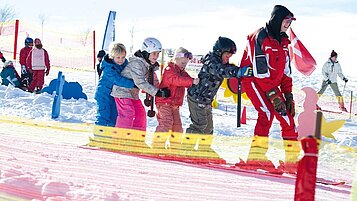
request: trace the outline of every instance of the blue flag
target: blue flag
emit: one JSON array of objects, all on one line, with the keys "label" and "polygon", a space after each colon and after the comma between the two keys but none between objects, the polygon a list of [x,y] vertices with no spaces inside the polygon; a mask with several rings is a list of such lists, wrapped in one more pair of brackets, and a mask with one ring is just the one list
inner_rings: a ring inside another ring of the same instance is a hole
[{"label": "blue flag", "polygon": [[109,46],[114,40],[115,42],[115,23],[116,11],[110,11],[109,14],[107,22],[105,31],[103,40],[102,49],[106,51],[107,53],[109,50]]}]

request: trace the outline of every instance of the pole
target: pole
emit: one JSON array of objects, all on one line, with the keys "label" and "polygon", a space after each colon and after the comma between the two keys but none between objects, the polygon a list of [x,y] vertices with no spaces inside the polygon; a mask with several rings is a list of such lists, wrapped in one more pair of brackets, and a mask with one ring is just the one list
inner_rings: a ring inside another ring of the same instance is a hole
[{"label": "pole", "polygon": [[241,127],[241,82],[240,78],[236,78],[238,79],[238,84],[237,99],[237,127]]},{"label": "pole", "polygon": [[95,41],[96,43],[95,38],[95,30],[93,30],[93,67],[94,71],[95,83],[96,86],[96,69],[95,71],[96,63],[96,50]]},{"label": "pole", "polygon": [[345,82],[343,89],[342,98],[344,95],[346,84],[347,82]]},{"label": "pole", "polygon": [[302,159],[298,162],[298,166],[296,178],[295,183],[295,190],[294,201],[298,201],[315,200],[315,196],[316,182],[317,178],[316,176],[317,172],[318,158],[318,141],[321,137],[321,130],[322,112],[318,111],[316,115],[315,130],[315,136],[303,137],[300,141],[302,150],[304,151],[304,155]]},{"label": "pole", "polygon": [[353,91],[351,91],[350,102],[350,115],[349,119],[351,119],[352,115],[352,107],[353,95]]},{"label": "pole", "polygon": [[15,23],[15,32],[14,36],[15,34],[14,41],[14,52],[13,57],[14,61],[16,61],[17,45],[18,36],[19,20],[16,20]]},{"label": "pole", "polygon": [[320,141],[321,137],[321,133],[322,121],[322,117],[323,113],[321,111],[317,111],[316,117],[315,130],[315,138],[319,139]]},{"label": "pole", "polygon": [[164,66],[165,64],[165,59],[164,61],[165,57],[164,59],[165,51],[165,49],[162,49],[161,61],[160,72],[160,80],[162,80]]}]

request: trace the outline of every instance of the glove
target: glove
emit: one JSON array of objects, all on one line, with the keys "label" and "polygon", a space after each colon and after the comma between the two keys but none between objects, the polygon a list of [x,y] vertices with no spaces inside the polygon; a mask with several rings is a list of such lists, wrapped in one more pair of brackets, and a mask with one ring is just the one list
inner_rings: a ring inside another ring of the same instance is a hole
[{"label": "glove", "polygon": [[269,90],[271,91],[266,92],[266,95],[269,100],[272,104],[274,108],[277,112],[283,116],[286,116],[286,106],[283,99],[278,94],[276,89]]},{"label": "glove", "polygon": [[170,97],[170,91],[166,86],[165,88],[159,89],[156,94],[155,96],[160,97],[165,97],[163,98]]},{"label": "glove", "polygon": [[253,71],[252,67],[248,66],[243,66],[245,67],[240,67],[236,75],[236,77],[240,78],[241,77],[249,77],[253,76]]},{"label": "glove", "polygon": [[26,66],[24,65],[22,65],[21,68],[21,74],[27,74]]},{"label": "glove", "polygon": [[345,77],[344,76],[343,81],[345,81],[346,84],[348,82],[348,79]]},{"label": "glove", "polygon": [[45,73],[46,76],[50,75],[49,74],[49,70],[46,70]]},{"label": "glove", "polygon": [[332,83],[329,79],[324,82],[327,84],[331,84]]},{"label": "glove", "polygon": [[1,55],[1,59],[4,64],[6,61],[6,59],[2,56]]},{"label": "glove", "polygon": [[293,117],[295,116],[295,103],[293,99],[293,95],[290,91],[289,93],[286,93],[284,94],[286,102],[285,101],[287,112],[288,110]]}]

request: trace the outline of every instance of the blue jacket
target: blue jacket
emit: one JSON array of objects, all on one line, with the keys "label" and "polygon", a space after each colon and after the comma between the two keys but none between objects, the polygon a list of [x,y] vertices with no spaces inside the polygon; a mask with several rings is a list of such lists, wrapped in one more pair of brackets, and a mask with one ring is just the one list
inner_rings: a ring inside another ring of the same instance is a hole
[{"label": "blue jacket", "polygon": [[125,59],[125,62],[121,65],[116,64],[113,60],[109,58],[108,53],[103,59],[101,63],[102,74],[98,82],[98,85],[96,90],[95,97],[96,100],[103,99],[108,99],[112,90],[113,85],[116,85],[127,88],[133,88],[134,84],[133,80],[122,76],[121,72],[128,63],[127,59]]},{"label": "blue jacket", "polygon": [[2,85],[4,85],[8,86],[10,84],[15,86],[16,87],[20,87],[21,83],[19,79],[19,77],[14,67],[12,66],[5,66],[1,72]]}]

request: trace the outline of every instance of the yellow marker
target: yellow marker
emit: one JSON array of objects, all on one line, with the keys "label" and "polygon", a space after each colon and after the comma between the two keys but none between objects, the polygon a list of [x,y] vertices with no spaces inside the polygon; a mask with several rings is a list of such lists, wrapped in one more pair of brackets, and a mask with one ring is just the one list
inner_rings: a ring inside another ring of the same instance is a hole
[{"label": "yellow marker", "polygon": [[326,120],[323,115],[322,117],[321,128],[321,134],[325,137],[335,139],[335,137],[331,134],[341,128],[345,123],[345,120],[335,120],[327,122],[326,121]]},{"label": "yellow marker", "polygon": [[217,101],[215,97],[212,103],[212,107],[215,109],[217,109],[219,105],[218,101]]}]

